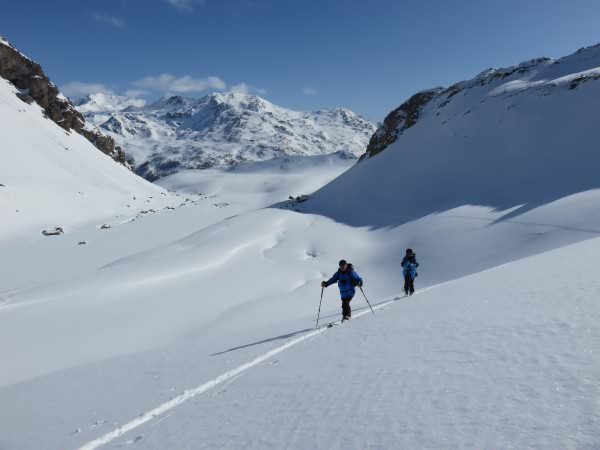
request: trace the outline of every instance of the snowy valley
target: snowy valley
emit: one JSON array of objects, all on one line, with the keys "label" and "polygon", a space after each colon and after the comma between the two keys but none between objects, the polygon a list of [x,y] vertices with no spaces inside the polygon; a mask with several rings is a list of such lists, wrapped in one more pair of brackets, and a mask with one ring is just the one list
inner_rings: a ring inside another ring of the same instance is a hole
[{"label": "snowy valley", "polygon": [[[156,183],[150,183],[95,147],[87,138],[46,118],[40,104],[21,101],[18,87],[0,78],[0,119],[3,141],[0,153],[0,252],[4,257],[0,277],[0,449],[107,448],[179,449],[248,448],[594,448],[599,445],[600,283],[595,262],[600,251],[600,129],[595,125],[600,91],[600,45],[557,60],[539,59],[508,68],[489,70],[468,81],[418,94],[389,115],[380,129],[344,108],[305,114],[282,109],[258,97],[234,92],[217,93],[198,99],[170,97],[149,105],[126,98],[92,96],[76,106],[87,122],[109,136],[135,161],[137,172]],[[352,322],[330,328],[322,327],[341,318],[337,287],[325,289],[319,329],[314,327],[322,282],[333,274],[341,257],[351,261],[365,281],[364,290],[376,311],[372,314],[360,292],[354,297]],[[416,250],[420,265],[415,296],[403,297],[401,259],[407,246]],[[40,231],[61,226],[64,234],[45,237]],[[287,198],[310,194],[305,202]]]}]

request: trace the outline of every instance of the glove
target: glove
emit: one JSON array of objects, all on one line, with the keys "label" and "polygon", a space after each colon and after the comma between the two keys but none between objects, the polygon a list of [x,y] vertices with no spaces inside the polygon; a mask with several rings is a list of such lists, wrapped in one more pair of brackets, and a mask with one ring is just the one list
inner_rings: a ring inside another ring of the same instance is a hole
[{"label": "glove", "polygon": [[328,287],[327,283],[328,282],[324,281],[321,283],[321,287],[325,288]]},{"label": "glove", "polygon": [[363,285],[362,281],[361,283],[360,281],[358,284],[359,287],[362,287]]}]

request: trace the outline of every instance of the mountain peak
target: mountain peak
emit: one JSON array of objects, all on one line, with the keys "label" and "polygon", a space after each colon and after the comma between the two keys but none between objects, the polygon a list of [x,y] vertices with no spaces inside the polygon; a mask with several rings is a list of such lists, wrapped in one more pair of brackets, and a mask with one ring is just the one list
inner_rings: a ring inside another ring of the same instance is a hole
[{"label": "mountain peak", "polygon": [[0,44],[7,45],[5,46],[13,47],[10,43],[4,36],[0,35]]},{"label": "mountain peak", "polygon": [[142,99],[99,92],[97,93],[90,94],[78,100],[75,104],[78,110],[83,113],[98,112],[108,112],[121,111],[134,108],[140,108],[145,106],[146,101]]},{"label": "mountain peak", "polygon": [[209,94],[205,98],[207,101],[222,105],[226,105],[231,107],[256,111],[264,110],[274,106],[271,103],[256,95],[237,91],[226,91],[222,92],[217,92]]},{"label": "mountain peak", "polygon": [[167,108],[173,108],[186,107],[191,105],[197,101],[196,99],[179,95],[163,97],[147,105],[147,109],[151,110],[155,110]]}]

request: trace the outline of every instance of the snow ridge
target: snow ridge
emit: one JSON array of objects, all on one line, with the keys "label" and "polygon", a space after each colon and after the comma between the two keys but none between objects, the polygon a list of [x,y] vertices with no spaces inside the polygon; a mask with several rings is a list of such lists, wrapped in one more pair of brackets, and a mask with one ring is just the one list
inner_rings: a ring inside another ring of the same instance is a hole
[{"label": "snow ridge", "polygon": [[558,59],[543,57],[534,59],[504,68],[488,68],[469,80],[458,82],[447,88],[438,88],[417,93],[389,114],[382,125],[373,136],[362,159],[369,158],[379,153],[395,142],[408,129],[417,124],[432,129],[445,125],[459,115],[476,115],[484,103],[493,101],[514,103],[511,108],[521,102],[526,103],[531,102],[526,98],[512,98],[516,96],[539,97],[553,97],[576,89],[581,85],[593,81],[600,80],[600,44],[584,48],[568,56]]}]

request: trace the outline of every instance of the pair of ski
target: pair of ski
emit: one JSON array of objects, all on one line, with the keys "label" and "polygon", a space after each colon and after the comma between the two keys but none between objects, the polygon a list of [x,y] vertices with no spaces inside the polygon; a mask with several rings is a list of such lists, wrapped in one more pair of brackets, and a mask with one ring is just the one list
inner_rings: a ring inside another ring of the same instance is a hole
[{"label": "pair of ski", "polygon": [[331,328],[334,326],[340,325],[350,320],[350,318],[344,318],[340,321],[337,321],[331,322],[326,325],[327,328]]},{"label": "pair of ski", "polygon": [[[342,319],[341,321],[337,321],[331,322],[326,325],[327,328],[331,328],[335,326],[343,324],[343,323],[348,321],[351,319]],[[406,294],[400,297],[396,297],[392,300],[394,301],[398,301],[405,298],[409,297],[409,294]]]},{"label": "pair of ski", "polygon": [[[350,320],[349,318],[344,318],[340,321],[337,321],[331,322],[325,325],[325,327],[330,328],[334,327],[335,326],[340,325],[344,322]],[[321,298],[321,299],[317,316],[316,328],[319,328],[318,323],[319,319],[322,300],[323,295],[323,291],[324,289],[322,287]],[[367,302],[372,313],[374,314],[374,311],[364,292],[360,286],[360,289]],[[392,300],[397,301],[403,298],[408,297],[408,294],[406,294],[402,297],[396,297]]]},{"label": "pair of ski", "polygon": [[[322,287],[318,312],[316,321],[316,325],[315,328],[318,328],[320,314],[321,306],[323,298],[324,287]],[[371,310],[371,311],[374,315],[374,311],[371,305],[362,288],[362,285],[359,285],[359,288]],[[333,322],[329,324],[326,326],[330,327],[334,326],[337,322]],[[341,324],[341,322],[340,322],[336,324]],[[342,319],[343,323],[344,319]]]}]

